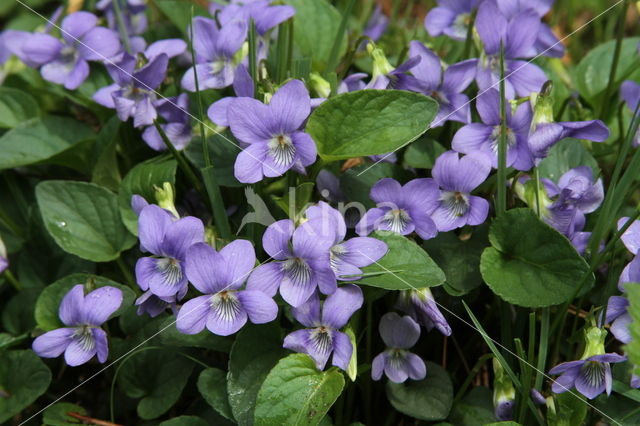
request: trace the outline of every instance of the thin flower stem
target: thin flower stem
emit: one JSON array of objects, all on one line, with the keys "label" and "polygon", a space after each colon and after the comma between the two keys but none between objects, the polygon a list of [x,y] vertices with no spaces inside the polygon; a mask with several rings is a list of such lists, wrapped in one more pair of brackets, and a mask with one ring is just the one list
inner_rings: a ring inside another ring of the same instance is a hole
[{"label": "thin flower stem", "polygon": [[15,236],[23,237],[24,235],[21,228],[11,219],[11,217],[0,208],[0,223],[9,229]]},{"label": "thin flower stem", "polygon": [[129,286],[135,291],[137,291],[138,287],[134,278],[130,270],[127,266],[123,260],[121,256],[116,259],[116,262],[118,266],[126,280]]},{"label": "thin flower stem", "polygon": [[[366,359],[368,363],[371,359],[372,351],[373,329],[373,312],[372,303],[368,302],[366,306],[366,320],[365,324],[366,328]],[[371,424],[372,392],[372,380],[369,375],[365,380],[365,402],[366,424]]]},{"label": "thin flower stem", "polygon": [[526,390],[530,389],[531,371],[531,367],[528,367],[531,361],[524,352],[524,348],[520,338],[514,338],[514,345],[519,359],[520,375],[522,379],[523,387],[523,393],[521,391],[518,406],[518,420],[520,424],[524,424],[524,420],[527,406],[526,403],[529,398],[529,392]]},{"label": "thin flower stem", "polygon": [[608,112],[609,104],[609,99],[615,83],[617,70],[621,51],[622,43],[624,36],[625,18],[626,18],[629,2],[628,0],[625,0],[619,13],[616,41],[613,59],[611,65],[608,82],[601,103],[601,107],[599,117],[605,119]]},{"label": "thin flower stem", "polygon": [[254,96],[258,96],[258,82],[259,78],[258,73],[257,50],[257,37],[255,23],[251,18],[249,22],[248,41],[248,45],[249,51],[248,55],[249,69],[249,73],[252,77],[255,90]]},{"label": "thin flower stem", "polygon": [[471,49],[473,45],[473,29],[477,12],[477,9],[474,9],[471,14],[468,26],[462,58],[463,60],[468,58],[471,52]]},{"label": "thin flower stem", "polygon": [[329,72],[335,72],[338,64],[340,47],[345,36],[348,20],[356,0],[349,0],[342,14],[342,18],[339,26],[336,32],[325,71],[324,76],[326,77]]},{"label": "thin flower stem", "polygon": [[9,269],[6,269],[4,273],[5,278],[11,283],[14,288],[18,291],[22,290],[22,284],[20,283]]},{"label": "thin flower stem", "polygon": [[500,107],[501,127],[498,150],[497,190],[496,214],[499,217],[506,212],[506,157],[507,151],[506,128],[506,107],[505,90],[504,67],[504,46],[501,41],[500,54],[500,74],[501,78],[499,87],[500,91]]},{"label": "thin flower stem", "polygon": [[278,25],[278,37],[276,45],[276,63],[275,82],[279,84],[287,78],[287,73],[290,69],[290,55],[291,53],[290,44],[292,40],[289,33],[293,31],[292,20],[290,19]]},{"label": "thin flower stem", "polygon": [[536,364],[537,371],[534,386],[536,390],[540,390],[544,379],[542,372],[545,371],[548,348],[549,336],[549,329],[550,309],[547,307],[541,309],[541,323],[538,354],[537,365]]},{"label": "thin flower stem", "polygon": [[124,21],[120,4],[120,0],[113,0],[112,3],[121,39],[123,43],[125,49],[127,53],[131,54],[132,52],[130,44],[129,34]]},{"label": "thin flower stem", "polygon": [[534,170],[535,187],[536,213],[539,218],[541,218],[540,199],[540,182],[539,171],[538,167],[535,167]]}]

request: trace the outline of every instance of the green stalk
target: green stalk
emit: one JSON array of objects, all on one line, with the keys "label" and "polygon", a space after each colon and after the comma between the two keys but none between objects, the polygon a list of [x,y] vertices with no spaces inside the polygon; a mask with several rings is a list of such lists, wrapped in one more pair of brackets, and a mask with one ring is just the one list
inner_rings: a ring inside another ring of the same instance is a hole
[{"label": "green stalk", "polygon": [[127,53],[131,54],[132,50],[131,49],[129,35],[122,15],[122,11],[119,2],[121,0],[113,0],[112,3],[118,26],[118,29],[125,49]]},{"label": "green stalk", "polygon": [[530,382],[532,374],[532,370],[530,366],[532,360],[528,358],[524,351],[523,345],[521,339],[517,338],[513,340],[519,359],[519,363],[523,386],[524,391],[520,393],[520,396],[518,406],[518,418],[520,424],[524,424],[524,421],[526,413],[526,403],[529,398],[529,392],[525,391],[530,388]]},{"label": "green stalk", "polygon": [[134,278],[130,270],[124,262],[121,256],[116,259],[116,262],[118,266],[126,280],[129,286],[130,287],[136,292],[138,291],[138,287]]},{"label": "green stalk", "polygon": [[336,32],[330,53],[326,68],[325,69],[323,75],[325,79],[329,72],[335,72],[338,64],[339,59],[338,55],[339,55],[340,46],[344,37],[349,17],[355,3],[355,0],[349,0],[349,2],[342,13],[342,18],[339,26]]},{"label": "green stalk", "polygon": [[473,45],[473,29],[477,12],[477,9],[473,9],[468,26],[462,58],[463,60],[468,58],[471,52],[471,49]]},{"label": "green stalk", "polygon": [[280,24],[278,28],[278,37],[276,47],[276,57],[277,59],[275,73],[275,81],[278,85],[287,78],[287,72],[290,68],[288,66],[290,62],[290,48],[289,44],[291,40],[289,33],[293,30],[292,21],[288,20]]},{"label": "green stalk", "polygon": [[625,0],[619,14],[618,23],[618,28],[614,53],[609,75],[608,83],[603,96],[601,106],[599,117],[605,119],[608,112],[609,104],[609,98],[615,84],[615,80],[624,34],[625,20],[627,13],[629,1]]},{"label": "green stalk", "polygon": [[24,236],[22,229],[11,219],[11,217],[0,208],[0,223],[10,230],[13,234],[17,236],[22,237]]},{"label": "green stalk", "polygon": [[541,372],[545,372],[547,354],[548,350],[549,330],[550,309],[547,307],[542,308],[541,326],[539,344],[537,364],[537,370],[534,388],[540,391],[544,378]]},{"label": "green stalk", "polygon": [[463,397],[466,390],[471,383],[471,382],[478,373],[484,364],[494,356],[488,353],[482,355],[477,361],[467,376],[467,377],[463,383],[460,387],[454,398],[454,405],[458,401]]},{"label": "green stalk", "polygon": [[257,97],[259,76],[258,74],[257,51],[257,35],[256,31],[255,22],[251,18],[249,23],[248,42],[249,51],[248,55],[249,69],[249,73],[253,79],[255,94]]},{"label": "green stalk", "polygon": [[[198,118],[202,142],[203,155],[205,166],[201,171],[206,191],[213,213],[215,224],[222,238],[229,240],[231,237],[231,232],[221,191],[216,179],[214,166],[211,160],[207,142],[207,137],[203,120],[204,115],[202,100],[197,73],[194,68],[194,78],[199,111]],[[190,37],[192,41],[190,44],[190,51],[193,63],[195,63],[195,54],[193,44],[193,24],[190,27]],[[193,22],[194,10],[192,5],[191,12],[191,20]],[[253,28],[255,34],[255,26],[252,21]]]},{"label": "green stalk", "polygon": [[11,283],[14,288],[18,291],[22,290],[22,284],[20,283],[9,269],[6,269],[4,273],[4,277]]},{"label": "green stalk", "polygon": [[500,103],[500,114],[501,118],[500,129],[500,137],[498,143],[498,159],[497,182],[497,194],[496,211],[497,217],[499,217],[506,212],[506,155],[507,151],[506,128],[506,109],[505,90],[504,67],[504,46],[501,41],[500,54]]}]

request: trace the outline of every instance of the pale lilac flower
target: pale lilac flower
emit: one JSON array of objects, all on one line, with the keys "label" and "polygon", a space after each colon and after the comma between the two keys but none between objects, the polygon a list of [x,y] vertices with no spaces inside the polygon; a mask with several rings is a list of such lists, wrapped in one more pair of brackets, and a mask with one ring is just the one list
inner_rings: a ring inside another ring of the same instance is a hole
[{"label": "pale lilac flower", "polygon": [[272,5],[272,0],[248,0],[244,1],[238,0],[233,0],[227,5],[223,5],[216,3],[211,4],[209,10],[212,15],[217,15],[219,21],[223,26],[227,23],[234,20],[242,20],[248,23],[251,18],[254,21],[258,35],[263,36],[271,29],[295,15],[295,10],[292,6],[286,5]]},{"label": "pale lilac flower", "polygon": [[245,240],[235,240],[218,252],[203,242],[196,244],[188,248],[185,267],[187,277],[194,287],[204,294],[185,303],[178,313],[176,325],[179,331],[186,334],[197,334],[205,328],[215,334],[223,336],[234,334],[244,326],[249,319],[252,323],[260,324],[272,321],[276,318],[278,309],[273,299],[259,290],[240,290],[254,266],[256,259],[254,249],[250,242]]},{"label": "pale lilac flower", "polygon": [[420,335],[420,326],[409,316],[400,317],[397,313],[392,312],[384,315],[381,319],[379,325],[379,333],[388,348],[373,359],[371,372],[373,380],[380,380],[384,371],[388,379],[396,383],[403,383],[409,378],[413,380],[423,380],[426,376],[426,366],[423,360],[417,355],[408,350],[416,344]]},{"label": "pale lilac flower", "polygon": [[348,336],[339,330],[347,324],[350,318],[362,305],[364,300],[361,289],[357,286],[352,284],[348,284],[340,287],[321,304],[318,293],[314,292],[307,302],[300,306],[292,309],[293,317],[307,328],[295,331],[285,337],[283,347],[300,353],[305,353],[313,358],[319,370],[323,370],[329,358],[333,353],[332,364],[343,370],[347,370],[354,348]]},{"label": "pale lilac flower", "polygon": [[187,290],[187,286],[183,287],[182,295],[176,295],[161,297],[154,294],[149,290],[148,290],[135,300],[135,306],[137,306],[137,315],[148,314],[152,319],[169,309],[170,309],[175,313],[177,313],[176,301],[183,297]]},{"label": "pale lilac flower", "polygon": [[[416,78],[408,73],[420,62],[421,57],[411,57],[397,67],[391,66],[381,49],[377,48],[371,48],[371,54],[373,61],[373,67],[371,79],[364,88],[367,89],[376,89],[381,90],[389,88],[392,89],[419,91],[420,85]],[[373,45],[370,43],[367,48]]]},{"label": "pale lilac flower", "polygon": [[[640,101],[640,84],[635,82],[631,80],[627,80],[622,83],[620,87],[620,95],[632,113],[635,113],[637,106]],[[633,140],[633,146],[637,146],[640,145],[640,129],[638,129],[635,134]]]},{"label": "pale lilac flower", "polygon": [[[470,154],[477,151],[483,152],[491,159],[492,167],[497,168],[498,164],[498,150],[501,131],[500,106],[500,99],[498,91],[494,89],[490,89],[479,95],[476,100],[476,107],[481,119],[482,123],[473,123],[463,126],[454,136],[452,143],[452,149],[465,154]],[[528,146],[527,139],[532,117],[532,112],[529,103],[519,105],[514,115],[510,108],[506,108],[506,140],[507,146],[506,165],[522,171],[530,170],[533,166],[533,159]]]},{"label": "pale lilac flower", "polygon": [[108,345],[106,332],[100,327],[122,305],[123,295],[120,289],[108,286],[98,288],[84,296],[84,286],[79,284],[74,286],[62,299],[59,309],[59,318],[66,327],[50,331],[36,338],[33,343],[32,348],[39,357],[54,358],[60,356],[64,351],[65,361],[69,366],[77,366],[87,362],[96,355],[101,363],[105,362],[108,356]]},{"label": "pale lilac flower", "polygon": [[543,70],[531,63],[516,59],[530,57],[531,49],[535,42],[540,24],[540,18],[536,12],[531,9],[525,9],[509,19],[502,13],[494,1],[486,0],[481,3],[478,9],[475,26],[482,42],[484,51],[478,62],[476,81],[481,91],[491,88],[498,88],[500,77],[500,45],[503,41],[505,56],[505,97],[511,99],[517,96],[528,96],[533,92],[538,92],[547,79]]},{"label": "pale lilac flower", "polygon": [[316,178],[316,185],[321,196],[330,202],[343,202],[347,200],[341,188],[339,179],[331,172],[325,169],[321,169]]},{"label": "pale lilac flower", "polygon": [[421,92],[431,97],[438,102],[439,106],[438,112],[432,123],[431,127],[441,126],[445,121],[450,120],[466,123],[471,122],[471,116],[468,97],[462,93],[475,78],[476,68],[476,60],[466,60],[449,66],[443,69],[443,65],[439,57],[420,42],[415,40],[410,42],[409,57],[421,57],[421,61],[410,70],[418,81]]},{"label": "pale lilac flower", "polygon": [[[162,98],[153,103],[157,112],[166,122],[159,125],[177,150],[183,150],[191,140],[192,136],[190,121],[190,117],[188,113],[188,96],[185,92],[178,96],[169,98]],[[155,126],[149,126],[143,132],[142,137],[149,147],[157,151],[163,151],[168,148]]]},{"label": "pale lilac flower", "polygon": [[345,240],[347,229],[345,220],[341,213],[326,203],[321,201],[318,205],[309,207],[305,213],[306,217],[310,220],[321,220],[325,222],[330,229],[334,229],[335,233],[333,240],[333,244],[330,248],[330,261],[331,267],[335,274],[337,279],[351,281],[359,279],[362,272],[360,268],[370,265],[376,262],[385,255],[388,249],[387,245],[382,241],[375,238],[367,237],[356,237]]},{"label": "pale lilac flower", "polygon": [[115,83],[100,89],[93,95],[93,99],[98,103],[106,107],[115,109],[120,121],[125,121],[132,116],[134,127],[148,126],[152,125],[158,114],[154,105],[157,98],[155,90],[164,80],[168,64],[168,55],[160,54],[140,69],[136,69],[136,60],[133,56],[126,54],[118,65],[107,65],[106,67]]},{"label": "pale lilac flower", "polygon": [[381,37],[386,30],[389,23],[389,19],[383,12],[380,4],[376,4],[376,6],[368,21],[362,35],[370,38],[371,40],[376,41]]},{"label": "pale lilac flower", "polygon": [[143,257],[138,260],[136,266],[136,280],[143,291],[150,290],[154,294],[160,297],[169,297],[184,292],[187,285],[187,278],[184,272],[184,264],[188,248],[196,243],[204,241],[204,226],[200,219],[193,217],[185,217],[177,220],[171,213],[155,205],[149,205],[141,210],[138,225],[141,251],[152,253],[156,257]]},{"label": "pale lilac flower", "polygon": [[337,281],[330,263],[330,249],[333,244],[335,231],[329,228],[332,224],[318,220],[310,220],[295,228],[292,220],[281,220],[272,224],[266,229],[262,240],[264,249],[274,261],[258,266],[249,277],[246,289],[262,291],[271,297],[275,296],[278,290],[285,301],[294,307],[298,307],[308,300],[317,288],[324,294],[333,294],[337,287]]},{"label": "pale lilac flower", "polygon": [[71,14],[64,18],[61,25],[63,39],[59,40],[51,35],[43,33],[30,33],[23,42],[20,50],[29,64],[36,66],[41,66],[41,73],[43,78],[48,81],[59,84],[70,90],[76,89],[85,81],[89,74],[89,66],[88,61],[102,61],[110,58],[117,54],[121,49],[117,33],[110,29],[97,26],[97,17],[89,12],[80,11]]},{"label": "pale lilac flower", "polygon": [[227,87],[233,83],[234,72],[235,68],[233,58],[244,42],[247,34],[247,23],[241,20],[236,20],[226,23],[219,29],[217,23],[211,19],[196,16],[193,21],[193,47],[196,54],[196,64],[187,70],[182,79],[181,84],[184,89],[192,92],[196,91],[195,78],[197,72],[198,84],[201,90],[213,88],[217,89]]},{"label": "pale lilac flower", "polygon": [[429,331],[435,327],[441,333],[446,336],[451,336],[451,329],[448,323],[440,311],[433,295],[429,288],[424,288],[415,290],[406,290],[400,291],[396,304],[396,308],[411,316],[411,318],[423,326]]},{"label": "pale lilac flower", "polygon": [[234,167],[235,178],[244,183],[255,183],[266,177],[280,176],[293,167],[298,170],[312,164],[316,159],[317,153],[314,141],[308,134],[299,130],[310,113],[310,99],[308,91],[300,80],[291,80],[279,89],[272,97],[268,106],[257,100],[244,97],[236,98],[228,108],[227,116],[232,133],[239,140],[247,145],[237,157]]},{"label": "pale lilac flower", "polygon": [[356,227],[356,232],[361,236],[366,236],[374,230],[382,230],[391,231],[403,235],[407,235],[415,231],[424,240],[435,237],[437,233],[436,225],[430,215],[438,205],[439,192],[435,180],[426,178],[414,179],[402,186],[395,180],[391,178],[383,178],[372,187],[370,193],[370,198],[377,203],[377,207],[370,209],[362,218]]},{"label": "pale lilac flower", "polygon": [[[128,35],[138,35],[143,33],[147,30],[146,6],[144,0],[118,0],[121,13]],[[96,4],[96,8],[104,13],[107,20],[108,25],[110,29],[118,30],[118,25],[113,4],[113,0],[101,0]]]},{"label": "pale lilac flower", "polygon": [[1,274],[8,268],[9,264],[6,248],[3,241],[1,237],[0,238],[0,274]]},{"label": "pale lilac flower", "polygon": [[427,30],[432,37],[436,37],[443,34],[459,41],[466,40],[472,12],[477,6],[480,0],[437,0],[438,7],[431,9],[425,18],[424,25]]},{"label": "pale lilac flower", "polygon": [[[622,235],[621,239],[625,246],[634,256],[632,260],[623,270],[619,278],[618,287],[620,291],[625,292],[624,284],[629,282],[636,283],[640,283],[640,256],[637,255],[640,250],[640,221],[635,220]],[[618,220],[617,227],[619,230],[624,226],[629,219],[628,217],[623,217]]]},{"label": "pale lilac flower", "polygon": [[611,323],[610,330],[616,339],[625,344],[629,344],[633,338],[628,327],[632,321],[631,315],[628,313],[629,302],[624,296],[611,296],[608,301],[606,312],[606,323]]},{"label": "pale lilac flower", "polygon": [[217,125],[225,127],[229,127],[228,112],[229,107],[238,97],[243,97],[254,98],[254,86],[253,81],[247,69],[243,64],[239,64],[235,71],[233,82],[233,87],[236,97],[225,97],[213,103],[207,110],[207,114],[211,121]]},{"label": "pale lilac flower", "polygon": [[566,138],[583,139],[598,142],[604,142],[609,136],[609,128],[600,120],[594,120],[574,122],[551,122],[535,123],[535,119],[529,134],[528,141],[530,151],[535,158],[537,162],[546,157],[550,148],[559,141]]},{"label": "pale lilac flower", "polygon": [[439,201],[431,216],[437,227],[437,231],[448,231],[468,225],[480,225],[486,220],[489,209],[489,202],[481,197],[470,195],[473,190],[486,180],[491,170],[490,160],[482,153],[474,153],[466,155],[460,158],[458,152],[449,151],[442,154],[437,158],[432,172],[433,178],[441,189]]},{"label": "pale lilac flower", "polygon": [[363,90],[366,86],[364,80],[368,75],[365,73],[353,73],[343,79],[340,83],[337,90],[338,94],[350,92],[359,90]]}]

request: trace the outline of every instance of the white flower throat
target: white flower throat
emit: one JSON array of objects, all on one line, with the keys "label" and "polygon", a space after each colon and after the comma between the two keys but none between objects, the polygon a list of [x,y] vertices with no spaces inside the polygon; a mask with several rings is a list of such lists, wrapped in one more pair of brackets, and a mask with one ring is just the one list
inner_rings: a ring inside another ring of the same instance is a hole
[{"label": "white flower throat", "polygon": [[281,166],[285,166],[289,165],[294,161],[296,149],[291,139],[288,135],[283,135],[281,134],[269,140],[268,144],[269,154],[273,159],[276,165]]}]

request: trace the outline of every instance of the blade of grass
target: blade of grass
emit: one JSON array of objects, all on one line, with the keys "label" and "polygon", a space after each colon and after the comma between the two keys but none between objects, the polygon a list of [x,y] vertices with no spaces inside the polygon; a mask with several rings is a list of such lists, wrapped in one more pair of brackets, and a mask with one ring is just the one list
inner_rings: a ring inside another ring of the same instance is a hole
[{"label": "blade of grass", "polygon": [[132,52],[130,44],[129,34],[124,21],[120,4],[120,0],[113,0],[112,2],[113,8],[116,18],[118,29],[122,42],[127,53],[131,54]]},{"label": "blade of grass", "polygon": [[257,51],[257,37],[255,23],[251,18],[249,22],[248,43],[249,51],[248,55],[249,69],[249,73],[252,77],[256,96],[258,91],[258,74]]},{"label": "blade of grass", "polygon": [[610,103],[609,98],[613,89],[622,45],[622,41],[624,37],[625,19],[626,19],[629,2],[628,0],[624,1],[617,20],[618,26],[617,31],[615,48],[609,75],[608,83],[603,96],[601,106],[599,117],[606,119]]},{"label": "blade of grass", "polygon": [[498,159],[497,182],[497,190],[496,211],[497,217],[499,217],[506,212],[506,156],[507,152],[506,129],[506,109],[505,90],[504,67],[504,45],[501,40],[500,51],[500,75],[501,77],[499,90],[500,94],[500,115],[501,119],[500,128],[500,135],[498,143]]},{"label": "blade of grass", "polygon": [[338,64],[339,59],[338,57],[341,44],[346,32],[347,23],[352,10],[356,0],[349,0],[349,2],[342,13],[342,18],[339,26],[336,32],[326,67],[323,74],[324,78],[331,72],[335,72]]}]

